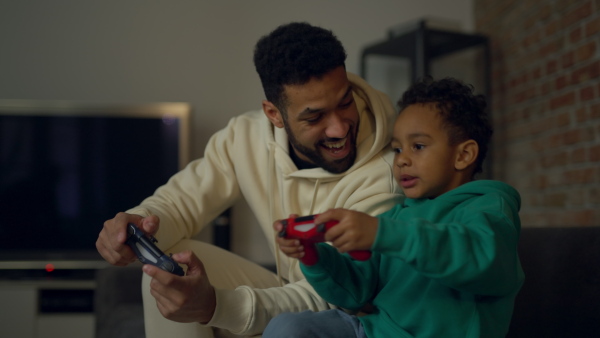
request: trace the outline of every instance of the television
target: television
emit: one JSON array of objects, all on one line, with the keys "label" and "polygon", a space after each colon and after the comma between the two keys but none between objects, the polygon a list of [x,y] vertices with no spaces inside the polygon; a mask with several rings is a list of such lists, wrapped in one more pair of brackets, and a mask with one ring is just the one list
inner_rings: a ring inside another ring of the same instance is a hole
[{"label": "television", "polygon": [[126,210],[137,205],[189,162],[190,139],[189,135],[191,106],[187,103],[116,104],[60,101],[0,100],[0,270],[23,269],[92,269],[107,266],[96,250],[95,243],[105,221],[115,216],[117,212]]}]

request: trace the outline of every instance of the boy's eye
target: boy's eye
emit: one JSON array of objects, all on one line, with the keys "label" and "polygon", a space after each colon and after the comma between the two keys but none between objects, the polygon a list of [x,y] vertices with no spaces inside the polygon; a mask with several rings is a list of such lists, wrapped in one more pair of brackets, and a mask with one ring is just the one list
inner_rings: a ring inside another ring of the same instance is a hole
[{"label": "boy's eye", "polygon": [[394,147],[393,149],[394,153],[399,154],[403,151],[402,150],[401,148]]},{"label": "boy's eye", "polygon": [[421,150],[425,148],[425,145],[421,144],[416,144],[413,146],[414,150]]}]

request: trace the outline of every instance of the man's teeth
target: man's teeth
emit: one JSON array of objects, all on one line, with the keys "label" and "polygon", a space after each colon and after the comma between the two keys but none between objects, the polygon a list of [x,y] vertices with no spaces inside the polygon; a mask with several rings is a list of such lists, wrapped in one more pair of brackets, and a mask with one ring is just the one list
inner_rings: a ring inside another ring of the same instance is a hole
[{"label": "man's teeth", "polygon": [[342,140],[336,143],[329,143],[323,144],[327,147],[331,149],[336,148],[340,148],[344,146],[346,141],[345,139]]}]

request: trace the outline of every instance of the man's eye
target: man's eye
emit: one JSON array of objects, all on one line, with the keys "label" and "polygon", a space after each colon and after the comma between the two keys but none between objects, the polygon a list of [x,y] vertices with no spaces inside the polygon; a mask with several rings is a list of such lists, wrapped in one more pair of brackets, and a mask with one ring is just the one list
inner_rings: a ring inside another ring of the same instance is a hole
[{"label": "man's eye", "polygon": [[353,103],[354,101],[353,96],[349,101],[340,105],[341,108],[346,108],[350,107]]},{"label": "man's eye", "polygon": [[317,114],[319,115],[315,115],[309,118],[306,118],[305,121],[309,123],[315,123],[321,120],[322,116],[322,114]]}]

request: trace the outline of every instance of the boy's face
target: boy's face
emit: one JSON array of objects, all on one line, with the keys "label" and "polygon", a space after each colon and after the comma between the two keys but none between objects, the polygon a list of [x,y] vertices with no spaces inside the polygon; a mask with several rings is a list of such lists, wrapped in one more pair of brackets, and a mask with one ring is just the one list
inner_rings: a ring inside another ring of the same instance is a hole
[{"label": "boy's face", "polygon": [[434,102],[425,104],[414,104],[407,107],[400,113],[395,122],[391,144],[395,152],[394,167],[394,177],[408,198],[434,198],[462,184],[463,177],[455,167],[458,154],[458,146],[450,146],[447,132],[442,126],[442,120]]},{"label": "boy's face", "polygon": [[359,116],[345,68],[341,66],[325,74],[322,78],[313,78],[307,83],[300,85],[285,85],[284,89],[287,100],[287,117],[267,103],[267,108],[263,102],[263,108],[269,118],[275,126],[286,129],[292,149],[302,160],[312,163],[332,173],[340,173],[349,169],[353,164],[356,157],[356,139],[359,123]]}]

